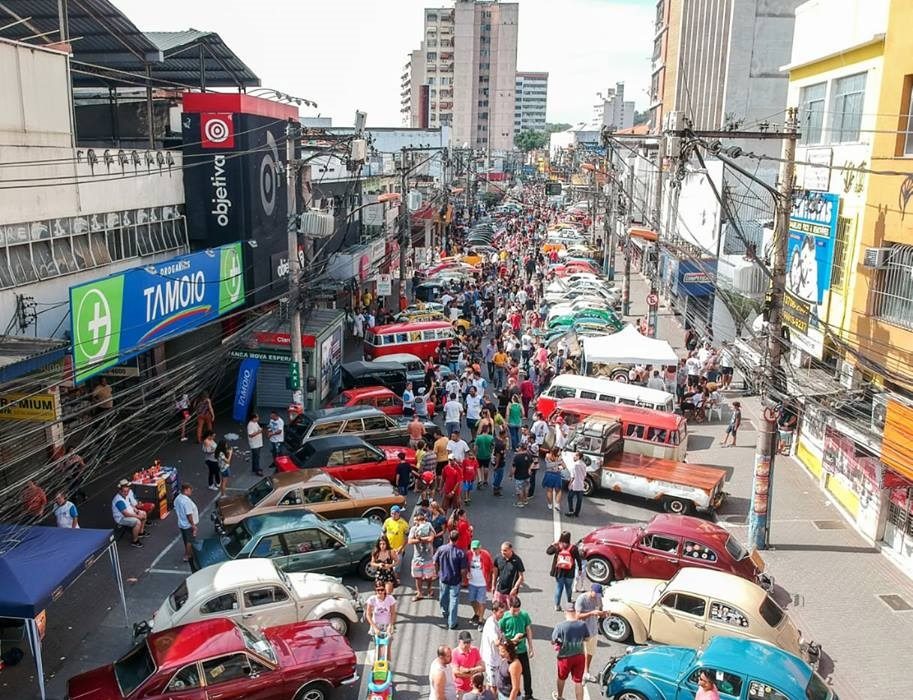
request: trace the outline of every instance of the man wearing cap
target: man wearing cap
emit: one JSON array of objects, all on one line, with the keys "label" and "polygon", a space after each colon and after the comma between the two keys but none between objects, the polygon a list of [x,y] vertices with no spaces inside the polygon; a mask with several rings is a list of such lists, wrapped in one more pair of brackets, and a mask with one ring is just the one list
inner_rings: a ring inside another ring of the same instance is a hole
[{"label": "man wearing cap", "polygon": [[383,532],[386,536],[391,549],[397,553],[397,571],[399,571],[401,564],[409,530],[409,524],[401,515],[402,508],[397,505],[393,505],[390,510],[391,515],[383,522]]},{"label": "man wearing cap", "polygon": [[[408,544],[415,546],[411,566],[411,571],[415,584],[416,593],[415,600],[420,600],[425,597],[433,597],[433,582],[436,576],[434,558],[434,527],[428,522],[426,512],[422,509],[418,509],[415,514],[414,523],[408,534]],[[423,584],[427,584],[427,590],[423,590]]]},{"label": "man wearing cap", "polygon": [[557,624],[552,631],[551,640],[557,654],[557,690],[551,694],[553,700],[563,700],[563,693],[566,680],[570,676],[574,684],[575,696],[576,700],[583,700],[585,671],[586,664],[584,650],[586,640],[592,636],[586,623],[579,620],[574,606],[570,605],[565,608],[565,620]]},{"label": "man wearing cap", "polygon": [[139,507],[130,487],[130,481],[123,479],[118,482],[118,490],[112,501],[112,516],[117,525],[131,530],[132,534],[131,545],[138,548],[143,546],[139,538],[147,536],[145,529],[147,514]]},{"label": "man wearing cap", "polygon": [[585,663],[585,673],[584,680],[588,682],[595,682],[595,678],[590,673],[590,666],[597,647],[598,633],[598,618],[606,615],[602,609],[602,603],[603,585],[594,582],[588,592],[578,596],[574,606],[577,616],[577,620],[584,622],[587,627],[589,635],[584,645]]},{"label": "man wearing cap", "polygon": [[491,554],[482,547],[478,538],[471,541],[468,557],[469,570],[468,583],[468,591],[469,601],[474,613],[471,622],[481,629],[483,623],[484,613],[487,597],[488,583],[491,579],[493,564]]},{"label": "man wearing cap", "polygon": [[472,634],[465,630],[459,633],[457,647],[452,650],[452,658],[454,681],[458,700],[466,693],[472,690],[472,675],[485,671],[485,666],[481,658],[480,650],[472,644]]}]

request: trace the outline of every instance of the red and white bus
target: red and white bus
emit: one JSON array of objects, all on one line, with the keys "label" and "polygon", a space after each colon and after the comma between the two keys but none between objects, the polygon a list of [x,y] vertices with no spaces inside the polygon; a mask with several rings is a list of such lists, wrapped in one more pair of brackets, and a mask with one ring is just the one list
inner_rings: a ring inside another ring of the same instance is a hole
[{"label": "red and white bus", "polygon": [[364,355],[366,360],[374,360],[390,354],[407,353],[417,356],[424,361],[433,356],[442,341],[448,348],[451,344],[454,336],[453,327],[449,321],[439,321],[408,322],[376,326],[366,331],[364,341]]},{"label": "red and white bus", "polygon": [[574,425],[591,417],[613,418],[620,423],[625,452],[682,462],[686,458],[688,436],[686,419],[682,415],[640,407],[589,399],[568,398],[559,400],[549,418],[553,423],[560,415],[568,426]]}]

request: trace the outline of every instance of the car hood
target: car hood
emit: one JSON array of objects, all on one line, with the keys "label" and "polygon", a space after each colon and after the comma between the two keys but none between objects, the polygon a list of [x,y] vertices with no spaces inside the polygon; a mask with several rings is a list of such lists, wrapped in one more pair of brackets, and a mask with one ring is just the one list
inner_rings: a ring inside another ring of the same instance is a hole
[{"label": "car hood", "polygon": [[645,578],[629,578],[614,582],[606,588],[603,595],[604,609],[608,610],[612,604],[620,603],[635,603],[650,607],[657,597],[660,587],[666,584],[664,580]]},{"label": "car hood", "polygon": [[229,560],[229,556],[222,546],[220,537],[217,536],[195,541],[192,547],[193,556],[199,568],[202,568]]},{"label": "car hood", "polygon": [[389,497],[397,492],[388,480],[382,479],[370,479],[348,482],[349,491],[353,498],[361,500],[366,500]]},{"label": "car hood", "polygon": [[121,696],[113,671],[113,665],[109,664],[105,666],[80,674],[69,679],[67,685],[67,696],[69,700],[78,700],[94,698],[112,698]]},{"label": "car hood", "polygon": [[241,495],[229,496],[218,501],[217,505],[218,515],[223,522],[236,522],[252,509],[245,493]]},{"label": "car hood", "polygon": [[634,545],[642,533],[642,528],[636,526],[624,525],[610,525],[595,530],[586,535],[583,539],[583,545],[605,545],[609,544],[629,547]]},{"label": "car hood", "polygon": [[678,679],[687,666],[695,658],[695,650],[686,647],[660,646],[650,646],[639,648],[621,657],[613,667],[613,675],[627,673],[635,675],[660,677],[674,681]]},{"label": "car hood", "polygon": [[303,599],[314,598],[327,598],[336,596],[351,597],[349,592],[342,583],[340,578],[316,573],[286,573],[298,597]]},{"label": "car hood", "polygon": [[334,520],[333,522],[343,528],[352,543],[361,543],[366,542],[375,543],[379,538],[382,532],[382,526],[369,520],[361,518]]}]

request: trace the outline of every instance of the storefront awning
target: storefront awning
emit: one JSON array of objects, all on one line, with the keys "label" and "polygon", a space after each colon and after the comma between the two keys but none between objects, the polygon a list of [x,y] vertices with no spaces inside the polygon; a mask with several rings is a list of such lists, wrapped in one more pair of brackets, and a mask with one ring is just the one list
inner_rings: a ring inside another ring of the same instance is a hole
[{"label": "storefront awning", "polygon": [[0,383],[8,382],[44,368],[63,359],[70,345],[65,341],[52,339],[42,339],[14,336],[0,336]]}]

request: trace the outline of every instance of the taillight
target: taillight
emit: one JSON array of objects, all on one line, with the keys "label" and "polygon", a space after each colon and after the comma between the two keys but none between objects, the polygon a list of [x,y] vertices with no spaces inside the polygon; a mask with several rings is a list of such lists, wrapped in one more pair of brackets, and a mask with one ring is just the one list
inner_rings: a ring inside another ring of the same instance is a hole
[{"label": "taillight", "polygon": [[275,458],[275,463],[278,471],[286,472],[293,471],[297,468],[292,461],[288,456],[280,455]]}]

